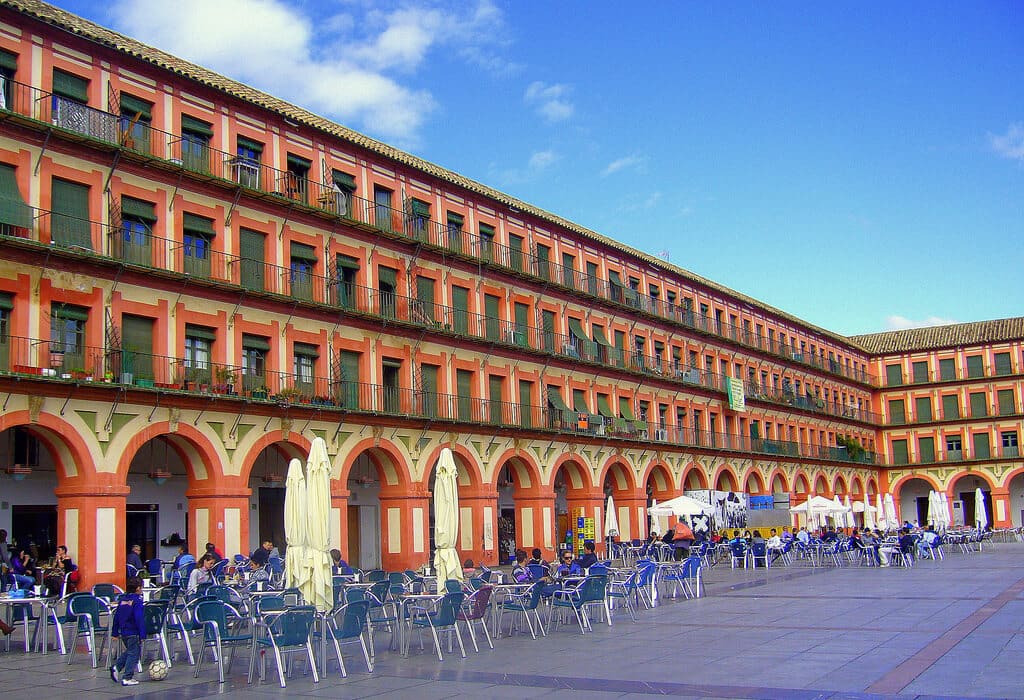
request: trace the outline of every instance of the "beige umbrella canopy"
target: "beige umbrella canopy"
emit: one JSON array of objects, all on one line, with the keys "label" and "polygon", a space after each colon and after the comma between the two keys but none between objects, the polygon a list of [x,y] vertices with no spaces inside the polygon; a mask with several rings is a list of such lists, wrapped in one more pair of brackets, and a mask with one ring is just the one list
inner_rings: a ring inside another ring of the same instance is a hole
[{"label": "beige umbrella canopy", "polygon": [[308,577],[301,588],[305,601],[321,611],[329,611],[333,606],[333,590],[329,549],[330,527],[330,482],[331,466],[324,438],[317,437],[313,440],[307,463],[305,500],[307,560]]},{"label": "beige umbrella canopy", "polygon": [[436,469],[433,493],[435,522],[434,531],[435,548],[434,563],[439,589],[443,587],[444,581],[451,579],[463,580],[463,572],[456,547],[458,532],[459,503],[458,498],[457,469],[450,448],[443,448]]},{"label": "beige umbrella canopy", "polygon": [[305,515],[306,487],[302,464],[298,459],[291,459],[286,478],[284,512],[286,545],[285,564],[286,586],[300,588],[309,575],[306,559],[306,519]]}]

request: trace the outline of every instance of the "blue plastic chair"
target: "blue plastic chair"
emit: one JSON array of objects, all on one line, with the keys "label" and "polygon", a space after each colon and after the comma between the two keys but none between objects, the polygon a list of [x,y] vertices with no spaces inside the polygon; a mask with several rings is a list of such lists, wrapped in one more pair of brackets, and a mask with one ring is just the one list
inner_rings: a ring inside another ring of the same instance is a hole
[{"label": "blue plastic chair", "polygon": [[228,673],[234,658],[235,648],[242,646],[252,646],[253,634],[241,632],[245,618],[233,608],[219,599],[201,601],[194,609],[194,622],[203,628],[203,641],[193,677],[198,678],[205,655],[205,650],[209,649],[214,652],[218,667],[219,683],[225,683],[224,655],[222,650],[226,647],[231,649],[228,665]]},{"label": "blue plastic chair", "polygon": [[373,672],[373,665],[366,642],[362,634],[366,631],[370,603],[365,598],[361,600],[353,600],[336,608],[326,617],[326,635],[321,638],[321,668],[325,674],[328,668],[328,664],[326,656],[326,642],[330,641],[333,645],[342,677],[347,677],[347,670],[345,666],[341,650],[342,645],[359,643],[368,672]]},{"label": "blue plastic chair", "polygon": [[[521,593],[507,594],[500,607],[498,628],[500,633],[501,626],[505,612],[514,613],[510,620],[509,635],[511,635],[514,621],[516,617],[524,617],[530,630],[532,638],[536,639],[534,624],[534,619],[542,635],[546,637],[546,630],[539,614],[538,609],[544,590],[544,583],[536,582],[525,591]],[[533,613],[533,619],[531,619],[530,613]]]},{"label": "blue plastic chair", "polygon": [[[283,656],[305,652],[314,681],[319,684],[319,675],[317,670],[311,631],[315,620],[316,610],[313,606],[300,606],[287,609],[279,613],[266,615],[258,624],[253,655],[250,660],[249,679],[251,683],[257,652],[273,650],[281,688],[286,687]],[[260,653],[260,679],[265,681],[265,654]]]},{"label": "blue plastic chair", "polygon": [[[110,624],[104,624],[104,617],[110,618],[106,604],[93,594],[80,595],[68,598],[66,621],[75,623],[76,633],[72,639],[68,655],[68,666],[73,662],[78,637],[86,637],[93,669],[97,667],[98,648],[101,652],[105,646],[108,653],[108,666],[112,649],[111,638],[112,628]],[[102,634],[102,646],[98,645],[99,638]]]},{"label": "blue plastic chair", "polygon": [[[415,614],[409,619],[409,624],[422,630],[429,628],[432,635],[439,660],[444,661],[438,632],[454,632],[458,642],[462,657],[466,657],[463,641],[457,623],[457,615],[460,610],[465,595],[461,590],[447,593],[436,602],[433,610],[427,610]],[[420,640],[422,649],[422,634]]]}]

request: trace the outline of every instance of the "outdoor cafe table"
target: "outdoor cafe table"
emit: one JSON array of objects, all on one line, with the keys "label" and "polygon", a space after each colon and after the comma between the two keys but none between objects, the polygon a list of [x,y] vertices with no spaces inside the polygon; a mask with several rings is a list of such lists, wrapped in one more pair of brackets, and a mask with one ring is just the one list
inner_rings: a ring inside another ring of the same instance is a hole
[{"label": "outdoor cafe table", "polygon": [[533,581],[519,583],[512,583],[492,584],[491,626],[492,630],[492,636],[497,639],[501,634],[501,630],[499,625],[501,606],[505,599],[511,594],[517,594],[529,588],[533,585]]},{"label": "outdoor cafe table", "polygon": [[411,629],[412,621],[409,613],[412,603],[419,602],[437,601],[445,596],[442,594],[402,594],[398,596],[399,605],[396,624],[399,632],[399,644],[400,652],[402,657],[408,657],[409,653],[409,646],[411,639]]},{"label": "outdoor cafe table", "polygon": [[[60,601],[58,597],[41,597],[11,598],[5,593],[0,599],[0,605],[5,608],[4,617],[9,624],[13,619],[13,613],[17,605],[28,605],[32,607],[38,607],[38,614],[33,632],[31,642],[29,638],[27,624],[24,630],[24,649],[26,653],[32,650],[41,651],[46,656],[48,649],[48,632],[49,626],[46,621],[55,605]],[[43,636],[39,638],[39,629],[41,623],[43,627]]]}]

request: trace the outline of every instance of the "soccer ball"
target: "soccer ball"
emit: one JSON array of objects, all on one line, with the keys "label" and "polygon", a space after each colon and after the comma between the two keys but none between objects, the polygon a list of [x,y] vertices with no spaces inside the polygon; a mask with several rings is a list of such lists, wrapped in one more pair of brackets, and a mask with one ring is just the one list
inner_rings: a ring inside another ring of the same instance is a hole
[{"label": "soccer ball", "polygon": [[152,661],[148,668],[148,674],[150,679],[156,681],[164,680],[168,674],[168,666],[165,661],[159,659]]}]

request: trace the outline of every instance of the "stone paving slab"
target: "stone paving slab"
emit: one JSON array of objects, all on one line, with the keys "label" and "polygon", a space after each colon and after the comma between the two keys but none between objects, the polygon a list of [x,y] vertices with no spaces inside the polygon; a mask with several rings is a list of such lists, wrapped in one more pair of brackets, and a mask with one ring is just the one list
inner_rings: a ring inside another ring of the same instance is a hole
[{"label": "stone paving slab", "polygon": [[319,685],[299,670],[282,690],[269,667],[266,683],[245,684],[246,661],[240,656],[225,684],[216,683],[216,667],[207,665],[196,680],[191,666],[176,664],[165,682],[144,681],[133,689],[112,684],[104,669],[89,669],[88,657],[79,655],[70,667],[61,655],[18,652],[19,635],[8,653],[0,642],[0,676],[4,692],[23,699],[45,688],[39,700],[85,693],[91,697],[184,700],[212,697],[262,700],[296,697],[505,698],[635,698],[665,695],[680,698],[831,700],[990,698],[1024,698],[1024,544],[999,544],[981,553],[951,555],[937,565],[927,561],[909,570],[855,567],[812,569],[798,565],[766,571],[715,567],[707,573],[708,596],[699,600],[665,599],[653,610],[641,610],[638,624],[618,613],[612,627],[595,622],[595,633],[581,636],[576,625],[560,625],[546,638],[531,639],[528,634],[496,640],[494,648],[461,660],[455,652],[439,663],[427,638],[422,655],[415,639],[411,658],[403,659],[386,649],[388,634],[378,635],[375,673],[369,674],[347,648],[349,678],[341,679],[335,665]]}]

